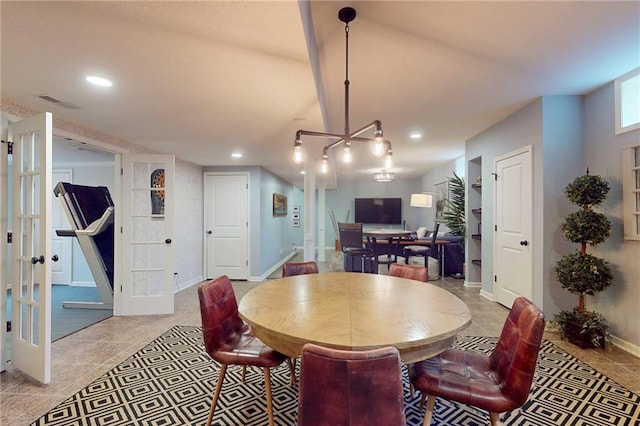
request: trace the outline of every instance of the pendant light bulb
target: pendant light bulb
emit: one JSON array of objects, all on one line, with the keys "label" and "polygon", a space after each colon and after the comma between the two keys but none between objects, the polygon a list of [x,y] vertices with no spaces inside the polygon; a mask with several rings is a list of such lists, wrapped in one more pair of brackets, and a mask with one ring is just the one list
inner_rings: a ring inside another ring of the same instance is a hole
[{"label": "pendant light bulb", "polygon": [[297,164],[301,164],[303,160],[302,145],[300,140],[296,139],[294,146],[294,162]]},{"label": "pendant light bulb", "polygon": [[322,174],[326,174],[328,171],[328,160],[325,158],[323,158],[321,166],[321,172]]},{"label": "pendant light bulb", "polygon": [[352,159],[351,144],[350,142],[346,142],[343,151],[343,162],[346,163],[351,163]]},{"label": "pendant light bulb", "polygon": [[373,152],[376,157],[380,157],[384,154],[384,150],[385,146],[384,145],[383,132],[381,128],[377,128],[374,134],[374,150]]}]

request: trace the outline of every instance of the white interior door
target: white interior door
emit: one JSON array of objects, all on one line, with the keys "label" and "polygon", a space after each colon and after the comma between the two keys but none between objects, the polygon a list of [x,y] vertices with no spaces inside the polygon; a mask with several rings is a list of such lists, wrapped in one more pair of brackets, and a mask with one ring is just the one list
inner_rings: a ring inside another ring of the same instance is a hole
[{"label": "white interior door", "polygon": [[[53,259],[57,259],[52,264],[52,284],[72,285],[72,252],[73,238],[57,236],[56,230],[68,230],[72,229],[66,214],[62,209],[61,200],[55,200],[52,204],[52,229],[51,234]],[[67,182],[72,183],[72,170],[55,170],[52,176],[52,184],[59,182]]]},{"label": "white interior door", "polygon": [[[123,159],[122,204],[123,217],[122,224],[122,282],[121,286],[122,298],[122,315],[170,314],[174,312],[174,274],[173,231],[174,209],[173,197],[174,185],[174,157],[165,155],[125,155]],[[117,282],[115,291],[119,291]]]},{"label": "white interior door", "polygon": [[13,365],[42,383],[49,383],[51,374],[51,261],[52,255],[50,233],[52,197],[52,113],[45,113],[15,123],[13,129],[13,236],[12,317],[12,361]]},{"label": "white interior door", "polygon": [[507,307],[511,307],[515,297],[522,296],[531,299],[533,291],[532,258],[532,205],[531,146],[497,158],[494,162],[494,169],[497,176],[495,183],[495,220],[496,228],[494,246],[495,300]]},{"label": "white interior door", "polygon": [[207,278],[215,278],[222,275],[226,275],[233,279],[248,279],[249,264],[248,247],[248,174],[205,174],[205,234],[207,251],[206,260],[207,269],[206,274]]}]

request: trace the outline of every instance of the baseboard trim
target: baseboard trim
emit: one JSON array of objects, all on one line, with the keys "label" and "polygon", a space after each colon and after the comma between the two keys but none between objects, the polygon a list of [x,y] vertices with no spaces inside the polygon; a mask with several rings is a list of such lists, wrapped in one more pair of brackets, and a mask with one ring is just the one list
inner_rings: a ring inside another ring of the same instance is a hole
[{"label": "baseboard trim", "polygon": [[476,282],[466,281],[465,279],[463,286],[466,287],[473,288],[477,288],[482,286],[482,283],[480,282]]},{"label": "baseboard trim", "polygon": [[485,290],[481,290],[480,293],[481,296],[491,301],[495,302],[495,301],[494,297],[492,293],[488,292]]},{"label": "baseboard trim", "polygon": [[80,287],[96,287],[96,283],[94,282],[88,282],[76,281],[72,281],[71,286]]},{"label": "baseboard trim", "polygon": [[198,277],[200,278],[196,278],[189,281],[177,283],[177,285],[175,289],[174,290],[174,294],[176,294],[183,290],[184,290],[200,283],[206,280],[202,277]]},{"label": "baseboard trim", "polygon": [[289,260],[297,255],[296,249],[291,249],[293,250],[289,253],[282,259],[259,277],[250,277],[247,281],[258,281],[258,282],[266,280],[267,278],[279,269]]},{"label": "baseboard trim", "polygon": [[611,335],[611,343],[616,346],[630,353],[635,356],[640,357],[640,346],[633,344],[614,335]]}]

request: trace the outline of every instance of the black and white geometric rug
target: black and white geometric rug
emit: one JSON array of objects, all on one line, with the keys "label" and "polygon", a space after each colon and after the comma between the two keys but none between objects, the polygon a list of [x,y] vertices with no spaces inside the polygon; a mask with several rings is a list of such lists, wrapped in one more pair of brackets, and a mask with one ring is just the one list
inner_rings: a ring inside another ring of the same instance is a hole
[{"label": "black and white geometric rug", "polygon": [[[206,355],[202,343],[200,327],[176,326],[116,367],[36,421],[33,425],[194,425],[205,424],[219,366]],[[501,419],[504,425],[595,425],[638,426],[640,422],[640,397],[575,358],[548,341],[544,341],[538,360],[537,372],[529,399],[522,408],[502,415]],[[213,424],[235,426],[266,425],[267,419],[262,370],[248,368],[245,382],[241,382],[241,368],[229,367],[214,419]],[[289,373],[285,363],[272,371],[272,383],[275,424],[296,426],[297,410],[297,387],[288,386]],[[486,412],[438,398],[432,424],[445,425],[486,425],[490,422]],[[411,399],[405,370],[405,411],[408,425],[422,425],[423,411],[419,407],[419,394]],[[496,338],[478,337],[460,337],[456,345],[463,349],[488,352],[494,347]]]}]

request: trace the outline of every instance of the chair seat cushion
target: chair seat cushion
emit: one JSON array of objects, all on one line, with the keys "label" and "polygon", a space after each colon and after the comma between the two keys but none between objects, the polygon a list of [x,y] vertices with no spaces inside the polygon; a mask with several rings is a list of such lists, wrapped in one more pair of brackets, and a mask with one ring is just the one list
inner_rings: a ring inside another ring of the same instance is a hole
[{"label": "chair seat cushion", "polygon": [[502,392],[499,380],[491,369],[489,356],[478,352],[464,351],[450,348],[438,356],[414,364],[411,373],[412,382],[415,388],[428,395],[437,395],[443,398],[474,406],[492,412],[500,413],[512,410],[518,406],[515,402]]},{"label": "chair seat cushion", "polygon": [[425,254],[430,252],[430,248],[428,247],[417,245],[409,245],[404,247],[404,251],[410,253],[414,254],[423,253]]},{"label": "chair seat cushion", "polygon": [[270,368],[279,366],[282,362],[286,360],[287,356],[267,346],[254,335],[250,326],[246,325],[241,332],[233,335],[231,340],[225,343],[213,354],[212,358],[217,361],[223,364],[248,365],[260,367],[266,367]]},{"label": "chair seat cushion", "polygon": [[344,248],[343,251],[346,254],[350,256],[373,256],[373,250],[366,248],[355,248],[351,247],[353,248]]}]

